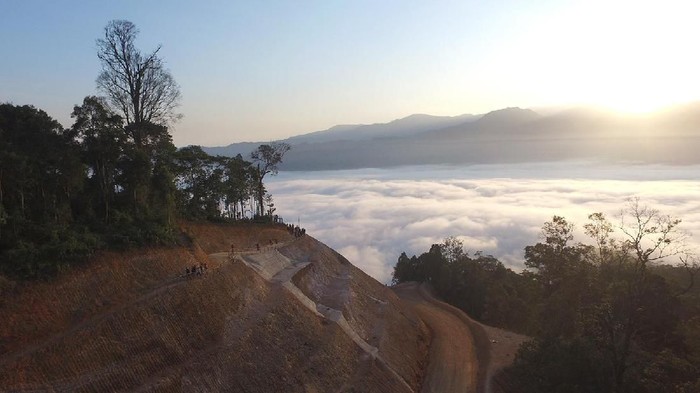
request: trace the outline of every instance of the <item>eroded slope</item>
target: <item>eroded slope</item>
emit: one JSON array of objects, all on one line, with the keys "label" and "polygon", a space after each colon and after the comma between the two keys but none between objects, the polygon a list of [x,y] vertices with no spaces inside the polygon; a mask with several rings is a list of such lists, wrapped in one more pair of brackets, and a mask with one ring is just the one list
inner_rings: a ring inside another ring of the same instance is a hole
[{"label": "eroded slope", "polygon": [[[419,390],[426,357],[428,336],[424,326],[410,311],[403,309],[391,292],[353,267],[334,252],[309,237],[296,240],[282,227],[256,226],[249,228],[197,224],[187,226],[187,234],[195,240],[194,247],[144,250],[121,254],[107,253],[98,257],[85,268],[65,274],[52,282],[28,285],[15,289],[0,305],[0,390],[141,391],[281,391],[298,392],[357,391],[397,392]],[[267,279],[241,261],[231,261],[226,258],[209,258],[207,254],[227,250],[233,242],[241,248],[252,247],[257,243],[269,244],[271,239],[279,242],[279,252],[296,261],[311,263],[286,282],[306,282],[301,287],[309,298],[317,300],[314,290],[328,301],[336,290],[348,295],[347,300],[336,303],[353,329],[378,350],[381,357],[406,383],[400,383],[377,359],[370,356],[339,326],[309,309],[279,282]],[[210,269],[204,276],[181,277],[186,267],[206,261]],[[313,272],[336,272],[346,283],[334,282],[332,277]]]}]

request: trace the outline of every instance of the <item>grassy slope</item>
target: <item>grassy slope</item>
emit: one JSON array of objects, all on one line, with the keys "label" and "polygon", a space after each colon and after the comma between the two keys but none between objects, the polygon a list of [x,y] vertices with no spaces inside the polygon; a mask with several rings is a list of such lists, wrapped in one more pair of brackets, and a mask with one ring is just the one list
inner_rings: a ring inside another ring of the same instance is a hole
[{"label": "grassy slope", "polygon": [[[183,229],[196,243],[191,247],[160,248],[101,254],[85,267],[64,274],[51,282],[22,285],[3,296],[0,305],[0,390],[45,389],[84,391],[173,391],[192,390],[215,391],[293,391],[319,392],[343,389],[349,391],[401,391],[401,386],[396,384],[335,325],[312,314],[283,289],[264,280],[240,262],[219,264],[207,258],[207,253],[227,251],[232,243],[241,248],[250,248],[273,239],[290,240],[285,228],[265,226],[236,226],[184,223]],[[415,317],[392,305],[388,320],[403,319],[410,322],[379,324],[375,307],[353,301],[351,321],[357,325],[368,324],[384,340],[379,349],[414,388],[418,387],[424,353],[425,332]],[[353,292],[383,296],[382,284],[354,272],[361,279],[359,284],[353,283]],[[203,277],[184,279],[178,277],[188,265],[206,260],[211,270]],[[416,341],[403,351],[392,346],[407,339]],[[311,267],[336,263],[321,257]]]}]

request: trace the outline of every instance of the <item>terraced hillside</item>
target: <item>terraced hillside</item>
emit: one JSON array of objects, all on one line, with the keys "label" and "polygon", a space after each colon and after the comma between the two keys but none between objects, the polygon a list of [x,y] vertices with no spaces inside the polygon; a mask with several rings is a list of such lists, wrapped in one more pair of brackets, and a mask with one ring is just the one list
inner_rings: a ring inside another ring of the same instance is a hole
[{"label": "terraced hillside", "polygon": [[[100,254],[83,268],[64,273],[54,281],[21,286],[3,292],[0,302],[0,391],[162,391],[323,392],[329,391],[394,392],[419,391],[425,372],[430,334],[422,321],[387,288],[361,272],[341,256],[309,236],[294,239],[283,226],[245,225],[238,226],[184,223],[183,232],[194,241],[188,246]],[[207,263],[207,273],[183,278],[186,267]],[[228,252],[232,243],[235,247],[234,259]]]}]

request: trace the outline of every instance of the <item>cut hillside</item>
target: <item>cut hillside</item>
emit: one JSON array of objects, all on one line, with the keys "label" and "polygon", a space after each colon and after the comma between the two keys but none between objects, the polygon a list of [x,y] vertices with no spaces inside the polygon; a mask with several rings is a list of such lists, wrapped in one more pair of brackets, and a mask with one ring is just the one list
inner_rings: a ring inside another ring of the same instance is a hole
[{"label": "cut hillside", "polygon": [[[308,236],[300,239],[292,245],[281,247],[279,251],[289,258],[310,263],[292,278],[296,286],[319,306],[338,311],[353,330],[367,343],[378,350],[379,357],[385,361],[411,386],[420,386],[427,364],[427,357],[416,357],[416,354],[427,354],[430,337],[425,326],[413,313],[389,288],[381,284],[353,265],[344,257],[332,249]],[[403,332],[419,332],[420,333],[407,335]]]},{"label": "cut hillside", "polygon": [[[351,265],[341,256],[309,236],[296,239],[283,226],[182,223],[183,233],[192,240],[191,246],[102,253],[81,268],[66,272],[50,282],[19,284],[5,293],[0,304],[0,391],[177,391],[324,392],[328,391],[393,392],[419,391],[426,367],[429,333],[418,317],[400,303],[392,292]],[[205,263],[209,267],[204,275],[183,277],[186,267]],[[255,268],[270,262],[279,270],[272,276],[261,275]],[[239,252],[233,260],[227,255],[232,243]]]}]

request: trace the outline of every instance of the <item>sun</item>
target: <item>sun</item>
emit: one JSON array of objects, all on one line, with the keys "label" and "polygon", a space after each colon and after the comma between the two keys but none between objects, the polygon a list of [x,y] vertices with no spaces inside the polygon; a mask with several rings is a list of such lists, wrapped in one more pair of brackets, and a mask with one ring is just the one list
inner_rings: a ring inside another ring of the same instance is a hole
[{"label": "sun", "polygon": [[670,0],[661,4],[621,0],[615,2],[593,1],[565,7],[555,14],[545,15],[537,26],[514,45],[520,49],[510,59],[518,59],[518,76],[527,75],[526,82],[515,80],[510,83],[529,83],[527,87],[537,97],[542,97],[541,101],[564,105],[570,104],[598,106],[625,113],[642,114],[700,99],[700,51],[694,50],[700,29],[695,17],[700,13],[700,3]]}]

